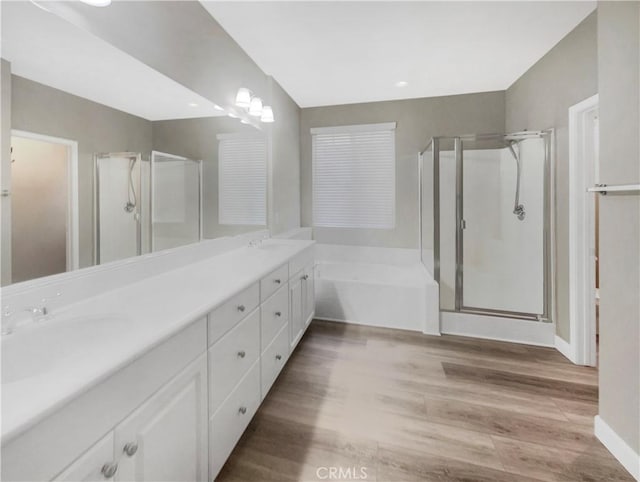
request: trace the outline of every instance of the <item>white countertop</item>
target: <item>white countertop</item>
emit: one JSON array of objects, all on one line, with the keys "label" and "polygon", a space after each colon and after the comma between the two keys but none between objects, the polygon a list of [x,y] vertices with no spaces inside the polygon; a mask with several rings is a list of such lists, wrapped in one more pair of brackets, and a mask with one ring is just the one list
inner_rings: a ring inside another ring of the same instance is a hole
[{"label": "white countertop", "polygon": [[193,322],[202,317],[232,296],[257,281],[315,242],[309,241],[279,239],[266,241],[259,247],[241,248],[222,254],[127,285],[54,312],[51,319],[22,327],[14,333],[2,338],[2,440],[3,444],[26,430],[45,417]]}]

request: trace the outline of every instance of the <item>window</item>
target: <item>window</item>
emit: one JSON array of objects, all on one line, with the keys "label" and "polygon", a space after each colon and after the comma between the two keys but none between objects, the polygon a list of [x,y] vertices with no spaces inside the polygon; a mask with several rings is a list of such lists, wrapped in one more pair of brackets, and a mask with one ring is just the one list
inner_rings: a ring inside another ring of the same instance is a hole
[{"label": "window", "polygon": [[229,225],[266,225],[266,188],[267,180],[266,157],[266,142],[264,136],[251,136],[235,134],[219,134],[217,137],[219,141],[218,156],[218,205],[219,223]]},{"label": "window", "polygon": [[320,227],[365,228],[390,229],[395,227],[395,123],[389,123],[320,128],[311,128],[312,140],[313,183],[313,225]]}]

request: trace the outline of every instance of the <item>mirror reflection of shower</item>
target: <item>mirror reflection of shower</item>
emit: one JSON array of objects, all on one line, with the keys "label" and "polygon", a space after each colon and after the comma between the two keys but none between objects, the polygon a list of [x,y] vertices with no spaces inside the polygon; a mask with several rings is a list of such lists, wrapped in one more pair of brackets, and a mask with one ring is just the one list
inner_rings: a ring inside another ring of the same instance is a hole
[{"label": "mirror reflection of shower", "polygon": [[129,181],[128,198],[124,208],[126,213],[132,213],[136,209],[137,205],[137,199],[133,177],[134,179],[133,170],[137,162],[137,158],[132,158],[129,162]]},{"label": "mirror reflection of shower", "polygon": [[513,215],[514,213],[521,222],[525,219],[526,214],[524,205],[520,203],[521,168],[520,151],[519,141],[514,139],[509,139],[508,136],[504,139],[508,142],[507,146],[516,162],[516,184],[514,204]]},{"label": "mirror reflection of shower", "polygon": [[141,153],[119,152],[113,153],[99,154],[95,156],[95,260],[97,264],[123,259],[142,254],[142,233],[139,201],[141,190]]},{"label": "mirror reflection of shower", "polygon": [[161,250],[173,248],[197,242],[202,239],[202,162],[167,153],[152,151],[148,158],[140,153],[122,152],[95,155],[95,264],[101,264]]}]

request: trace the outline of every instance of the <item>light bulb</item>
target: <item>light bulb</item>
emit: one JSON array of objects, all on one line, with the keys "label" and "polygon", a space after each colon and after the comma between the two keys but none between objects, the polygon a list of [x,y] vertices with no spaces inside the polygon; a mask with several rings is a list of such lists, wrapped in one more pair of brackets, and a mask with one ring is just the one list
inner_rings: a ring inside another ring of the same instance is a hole
[{"label": "light bulb", "polygon": [[273,111],[271,106],[264,106],[262,110],[261,121],[265,123],[273,123],[274,121],[274,116]]},{"label": "light bulb", "polygon": [[260,97],[253,97],[251,100],[249,108],[249,114],[253,116],[257,116],[258,117],[262,115],[263,107],[262,101]]},{"label": "light bulb", "polygon": [[244,108],[250,107],[251,101],[251,91],[246,88],[239,88],[237,93],[235,102],[236,106]]}]

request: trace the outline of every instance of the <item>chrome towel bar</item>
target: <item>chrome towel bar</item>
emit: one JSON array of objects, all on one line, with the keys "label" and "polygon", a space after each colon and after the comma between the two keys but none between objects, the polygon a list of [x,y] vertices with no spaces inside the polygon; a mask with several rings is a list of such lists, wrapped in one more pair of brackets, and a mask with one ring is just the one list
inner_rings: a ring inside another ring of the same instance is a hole
[{"label": "chrome towel bar", "polygon": [[595,187],[588,188],[588,192],[596,192],[605,195],[609,192],[616,192],[623,193],[627,192],[632,193],[636,193],[640,192],[640,184],[621,184],[617,185],[597,184]]}]

